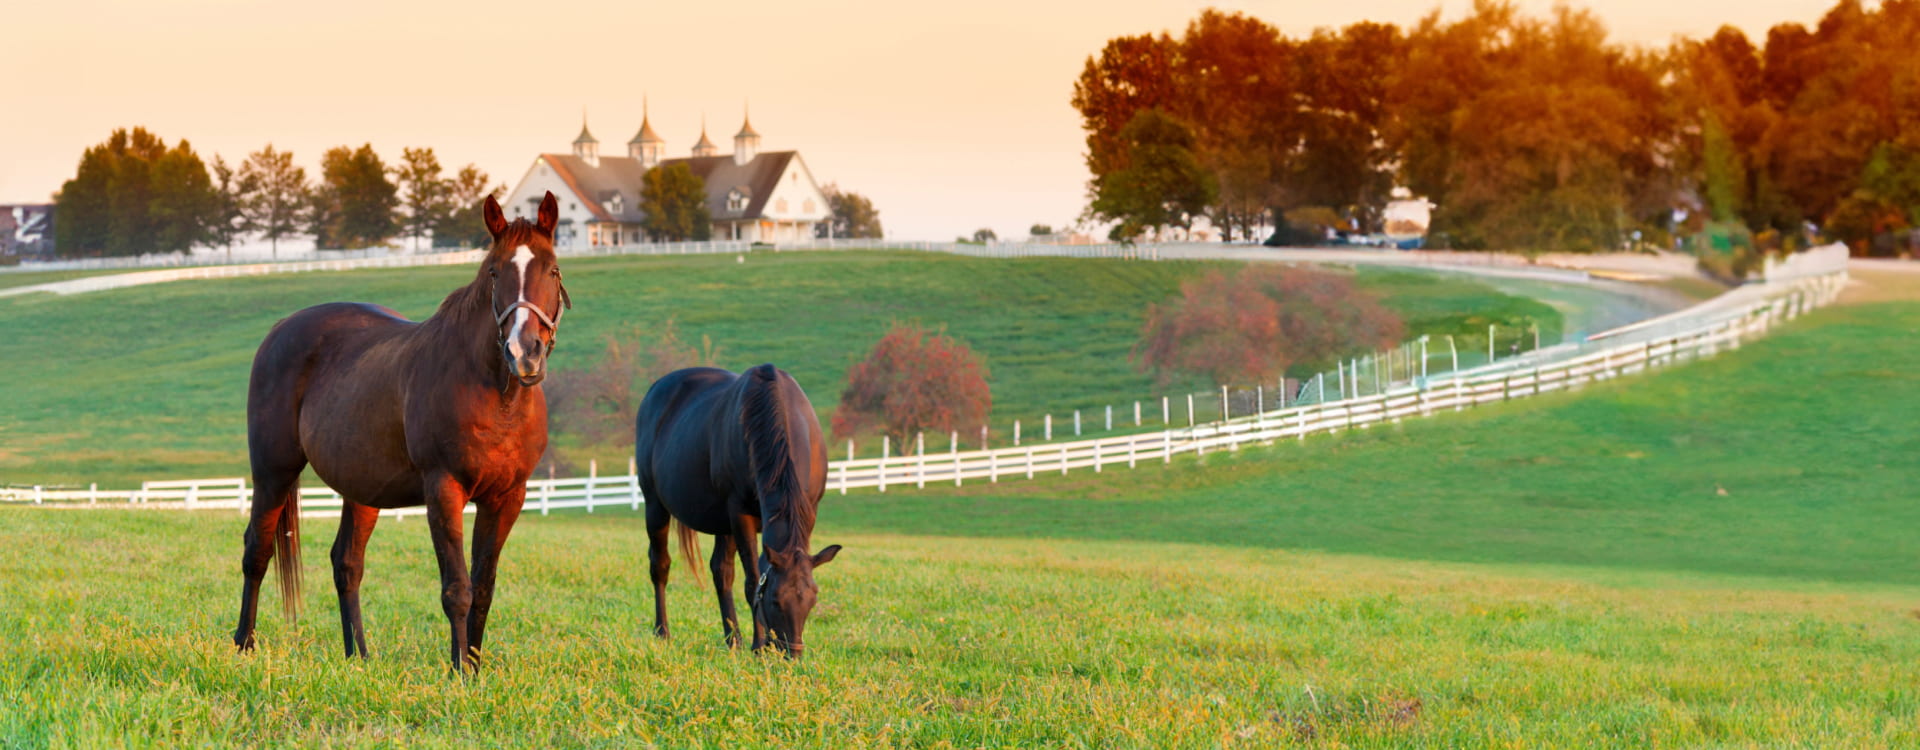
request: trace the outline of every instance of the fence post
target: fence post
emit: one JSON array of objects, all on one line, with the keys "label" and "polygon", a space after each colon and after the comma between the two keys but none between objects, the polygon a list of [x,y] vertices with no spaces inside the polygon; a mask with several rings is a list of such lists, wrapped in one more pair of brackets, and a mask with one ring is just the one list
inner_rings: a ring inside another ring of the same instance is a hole
[{"label": "fence post", "polygon": [[1172,450],[1172,443],[1171,430],[1163,430],[1163,464],[1170,465]]},{"label": "fence post", "polygon": [[1138,427],[1142,425],[1141,404],[1137,399],[1134,403],[1134,408],[1135,426]]},{"label": "fence post", "polygon": [[1163,410],[1163,425],[1170,424],[1170,402],[1168,396],[1163,396],[1162,402]]},{"label": "fence post", "polygon": [[1489,363],[1496,361],[1495,342],[1495,325],[1489,324]]},{"label": "fence post", "polygon": [[1136,443],[1137,445],[1138,434],[1136,433],[1128,436],[1128,463],[1130,470],[1136,467],[1137,450]]},{"label": "fence post", "polygon": [[550,514],[550,508],[552,485],[551,471],[548,482],[541,486],[541,515],[545,516]]},{"label": "fence post", "polygon": [[1262,414],[1265,412],[1264,405],[1264,387],[1262,383],[1256,386],[1256,414]]},{"label": "fence post", "polygon": [[34,485],[34,502],[40,505],[43,501],[43,487],[40,485]]},{"label": "fence post", "polygon": [[997,452],[992,451],[988,451],[988,456],[990,483],[997,484]]},{"label": "fence post", "polygon": [[1051,415],[1047,414],[1044,418],[1044,430],[1043,437],[1045,442],[1051,442]]},{"label": "fence post", "polygon": [[1102,472],[1102,456],[1101,443],[1096,440],[1093,445],[1094,468],[1097,474]]},{"label": "fence post", "polygon": [[1021,442],[1021,426],[1020,421],[1016,419],[1013,425],[1013,445],[1017,448]]},{"label": "fence post", "polygon": [[1026,478],[1030,480],[1034,477],[1034,448],[1028,445],[1026,453]]},{"label": "fence post", "polygon": [[923,489],[925,485],[926,463],[926,457],[924,441],[924,432],[917,432],[916,439],[917,469],[917,475],[916,479],[917,487]]},{"label": "fence post", "polygon": [[1059,443],[1060,461],[1061,476],[1065,476],[1068,472],[1068,443]]},{"label": "fence post", "polygon": [[1082,434],[1082,429],[1081,410],[1077,409],[1074,412],[1074,435],[1077,437]]},{"label": "fence post", "polygon": [[848,479],[849,465],[854,459],[854,443],[851,439],[847,441],[847,462],[842,464],[840,468],[840,494],[846,495],[848,490]]},{"label": "fence post", "polygon": [[1228,387],[1223,385],[1221,388],[1222,400],[1222,424],[1230,420],[1229,392]]},{"label": "fence post", "polygon": [[957,429],[951,433],[950,455],[952,459],[952,463],[954,475],[954,483],[956,487],[961,486],[962,482],[960,461],[958,457],[957,442]]},{"label": "fence post", "polygon": [[1106,405],[1105,410],[1105,430],[1111,432],[1113,428],[1113,411],[1111,405]]},{"label": "fence post", "polygon": [[878,489],[881,493],[885,493],[886,489],[886,469],[885,465],[890,452],[890,435],[883,435],[883,450],[880,462],[877,466],[878,484]]},{"label": "fence post", "polygon": [[1193,394],[1189,393],[1187,396],[1187,400],[1189,423],[1190,429],[1196,425],[1194,410],[1194,403]]}]

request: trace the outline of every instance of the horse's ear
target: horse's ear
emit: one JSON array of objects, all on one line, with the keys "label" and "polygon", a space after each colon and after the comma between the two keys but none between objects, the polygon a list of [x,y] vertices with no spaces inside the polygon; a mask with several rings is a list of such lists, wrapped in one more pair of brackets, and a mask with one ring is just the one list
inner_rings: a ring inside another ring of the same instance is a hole
[{"label": "horse's ear", "polygon": [[490,193],[485,199],[483,209],[483,217],[487,229],[494,238],[500,237],[506,230],[508,225],[501,208],[495,196]]},{"label": "horse's ear", "polygon": [[842,549],[841,545],[835,544],[827,547],[812,556],[812,565],[817,568],[833,560]]},{"label": "horse's ear", "polygon": [[538,228],[550,237],[554,235],[557,226],[558,216],[558,206],[557,199],[552,192],[548,190],[538,209],[537,222]]}]

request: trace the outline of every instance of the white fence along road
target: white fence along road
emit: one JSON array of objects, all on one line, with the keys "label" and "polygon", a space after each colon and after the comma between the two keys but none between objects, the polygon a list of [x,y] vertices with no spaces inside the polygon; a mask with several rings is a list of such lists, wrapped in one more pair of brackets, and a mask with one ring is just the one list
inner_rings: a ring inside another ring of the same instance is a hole
[{"label": "white fence along road", "polygon": [[[1589,343],[1544,349],[1531,356],[1425,379],[1372,395],[1280,409],[1188,428],[1145,431],[1103,438],[995,449],[897,456],[829,462],[828,491],[844,494],[853,489],[872,488],[882,492],[907,486],[1025,478],[1091,469],[1096,472],[1156,461],[1167,463],[1181,453],[1204,453],[1352,429],[1558,391],[1717,354],[1764,335],[1775,326],[1833,301],[1847,281],[1845,252],[1826,249],[1806,258],[1785,281],[1751,284],[1678,314],[1590,337]],[[222,509],[245,512],[249,491],[243,479],[231,478],[146,483],[139,490],[0,489],[0,501],[69,507],[111,504],[190,509]],[[527,509],[543,515],[557,509],[638,508],[643,500],[631,466],[625,474],[529,481]],[[326,487],[302,488],[302,515],[339,510],[342,499]],[[384,511],[387,516],[421,515],[423,508]]]}]

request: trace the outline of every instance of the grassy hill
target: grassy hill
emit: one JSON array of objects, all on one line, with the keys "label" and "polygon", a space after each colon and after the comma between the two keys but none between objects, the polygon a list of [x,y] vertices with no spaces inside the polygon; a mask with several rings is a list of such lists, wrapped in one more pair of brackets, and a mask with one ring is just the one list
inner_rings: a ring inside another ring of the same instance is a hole
[{"label": "grassy hill", "polygon": [[[683,338],[717,344],[724,366],[739,369],[770,360],[792,371],[823,415],[831,413],[848,369],[896,319],[943,327],[985,356],[991,373],[997,425],[1024,418],[1030,430],[1042,415],[1155,395],[1152,379],[1127,361],[1145,307],[1176,293],[1180,282],[1211,264],[1045,259],[989,260],[916,253],[757,253],[742,264],[728,257],[626,257],[567,260],[564,265],[577,308],[566,316],[554,369],[581,369],[601,355],[603,336],[675,321]],[[6,387],[6,405],[0,408],[0,482],[96,482],[127,487],[144,479],[239,475],[244,473],[244,387],[255,348],[273,322],[302,307],[333,300],[376,301],[417,319],[431,313],[448,291],[471,279],[473,269],[463,267],[304,274],[154,285],[68,297],[44,295],[0,299],[0,315],[10,334],[0,338],[0,359],[22,368]],[[1474,280],[1420,273],[1367,270],[1358,280],[1404,314],[1415,334],[1484,331],[1489,321],[1512,327],[1538,320],[1549,340],[1558,334],[1560,315],[1546,304],[1500,293]],[[624,453],[581,449],[563,435],[559,445],[624,467]],[[1180,382],[1176,394],[1204,385]]]},{"label": "grassy hill", "polygon": [[307,614],[298,626],[266,617],[262,652],[239,658],[224,644],[235,606],[240,519],[227,513],[0,510],[0,692],[0,742],[26,746],[145,742],[188,745],[328,744],[985,747],[1910,747],[1920,742],[1920,572],[1911,555],[1920,513],[1910,499],[1920,391],[1920,303],[1829,309],[1716,360],[1484,411],[1126,471],[920,493],[829,495],[816,541],[848,546],[820,575],[822,604],[808,630],[809,658],[799,665],[722,650],[710,590],[677,561],[670,610],[677,641],[652,640],[641,523],[630,511],[525,519],[508,547],[493,619],[491,671],[470,683],[447,679],[434,563],[418,521],[385,522],[372,541],[365,593],[372,662],[344,661],[322,557],[333,523],[307,525]]}]

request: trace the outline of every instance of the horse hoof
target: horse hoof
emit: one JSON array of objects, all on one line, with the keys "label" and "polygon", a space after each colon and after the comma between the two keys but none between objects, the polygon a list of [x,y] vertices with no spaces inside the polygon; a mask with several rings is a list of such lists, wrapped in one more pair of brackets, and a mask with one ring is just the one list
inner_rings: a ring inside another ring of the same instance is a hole
[{"label": "horse hoof", "polygon": [[236,633],[233,638],[237,652],[242,653],[246,653],[255,649],[255,639],[252,633],[243,634]]}]

